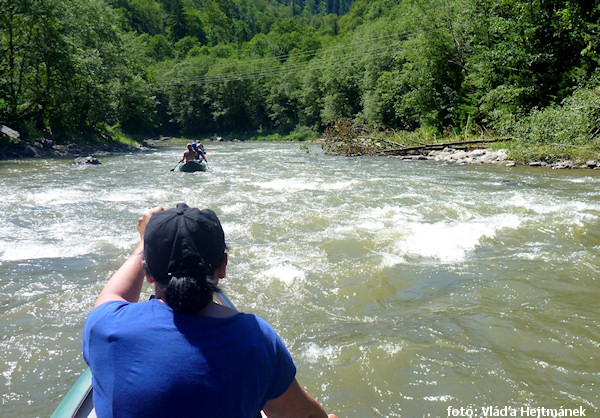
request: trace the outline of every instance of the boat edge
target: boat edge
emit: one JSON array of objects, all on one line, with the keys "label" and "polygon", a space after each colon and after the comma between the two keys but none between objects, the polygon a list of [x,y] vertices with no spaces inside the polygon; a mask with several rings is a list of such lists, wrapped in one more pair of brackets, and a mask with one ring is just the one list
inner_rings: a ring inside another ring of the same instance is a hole
[{"label": "boat edge", "polygon": [[92,390],[92,375],[89,366],[81,375],[62,400],[51,416],[51,418],[56,418],[75,417],[81,410],[82,405],[84,404]]}]

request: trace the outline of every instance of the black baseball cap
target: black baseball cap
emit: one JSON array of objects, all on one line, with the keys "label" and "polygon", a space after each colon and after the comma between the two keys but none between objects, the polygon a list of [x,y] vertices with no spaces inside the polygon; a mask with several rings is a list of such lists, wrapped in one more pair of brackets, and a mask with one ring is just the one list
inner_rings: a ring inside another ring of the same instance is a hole
[{"label": "black baseball cap", "polygon": [[145,228],[144,239],[144,258],[147,271],[150,277],[161,283],[168,283],[172,277],[193,276],[208,269],[209,274],[223,262],[226,246],[222,226],[215,212],[208,209],[202,210],[191,208],[186,203],[179,203],[176,207],[153,214]]}]

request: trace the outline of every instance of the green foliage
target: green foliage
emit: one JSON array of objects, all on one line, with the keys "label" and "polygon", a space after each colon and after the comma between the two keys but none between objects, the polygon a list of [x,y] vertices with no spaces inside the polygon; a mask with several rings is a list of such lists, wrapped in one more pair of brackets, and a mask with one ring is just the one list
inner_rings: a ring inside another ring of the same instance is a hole
[{"label": "green foliage", "polygon": [[162,34],[157,34],[148,39],[148,46],[150,55],[154,60],[158,61],[162,61],[171,58],[173,58],[174,54],[173,47],[172,43]]},{"label": "green foliage", "polygon": [[175,43],[175,47],[176,53],[178,58],[185,58],[191,50],[199,46],[199,42],[197,38],[192,36],[186,36]]},{"label": "green foliage", "polygon": [[266,96],[266,108],[269,119],[272,121],[272,125],[277,129],[284,132],[290,132],[298,123],[298,119],[297,110],[299,106],[298,100],[299,84],[297,78],[292,75],[279,78],[278,82],[270,84],[270,88]]},{"label": "green foliage", "polygon": [[600,21],[600,0],[579,3],[566,0],[356,0],[0,0],[0,120],[30,136],[92,132],[114,126],[126,133],[200,134],[224,131],[247,132],[273,132],[284,136],[304,129],[320,131],[340,117],[364,121],[366,125],[413,132],[413,138],[431,137],[443,132],[489,131],[520,138],[525,149],[541,143],[549,152],[574,145],[594,152],[598,127],[597,88],[590,82],[600,69],[600,42],[597,35]]},{"label": "green foliage", "polygon": [[249,139],[256,141],[293,141],[297,142],[308,141],[313,141],[318,139],[321,135],[316,131],[306,127],[298,127],[288,134],[273,133],[269,134],[260,134],[256,136],[253,136]]},{"label": "green foliage", "polygon": [[[23,132],[26,138],[42,133],[53,134],[58,141],[63,135],[95,131],[107,124],[119,123],[121,119],[131,117],[120,112],[124,109],[129,109],[128,113],[139,115],[145,111],[153,112],[142,106],[123,106],[119,98],[138,99],[145,103],[150,99],[148,86],[143,69],[142,55],[130,52],[127,48],[139,46],[134,42],[128,42],[119,29],[117,15],[101,0],[81,0],[65,3],[58,0],[2,0],[2,9],[0,29],[0,92],[0,120]],[[135,93],[123,93],[131,84],[136,86]]]},{"label": "green foliage", "polygon": [[164,19],[160,5],[155,0],[129,0],[124,4],[124,8],[127,12],[126,15],[133,29],[141,33],[157,34],[162,32]]},{"label": "green foliage", "polygon": [[512,152],[520,159],[537,159],[549,161],[559,158],[580,160],[584,158],[590,158],[590,153],[596,152],[595,158],[599,156],[600,132],[600,87],[591,87],[577,90],[573,95],[567,98],[559,105],[555,105],[542,109],[534,109],[528,116],[520,118],[505,118],[502,126],[504,134],[512,136],[518,140],[511,148]]}]

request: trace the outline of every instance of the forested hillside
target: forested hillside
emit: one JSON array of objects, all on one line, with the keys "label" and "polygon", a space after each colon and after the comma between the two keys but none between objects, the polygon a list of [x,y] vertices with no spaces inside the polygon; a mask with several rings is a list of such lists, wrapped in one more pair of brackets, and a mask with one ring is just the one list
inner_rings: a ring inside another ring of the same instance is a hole
[{"label": "forested hillside", "polygon": [[599,131],[600,103],[598,84],[600,0],[581,2],[561,0],[357,0],[106,0],[0,0],[0,122],[18,129],[28,137],[78,135],[88,132],[122,132],[135,135],[201,135],[232,132],[284,132],[322,129],[336,117],[358,118],[373,126],[384,125],[394,129],[440,131],[470,129],[525,137],[550,143],[575,141],[594,142]]}]

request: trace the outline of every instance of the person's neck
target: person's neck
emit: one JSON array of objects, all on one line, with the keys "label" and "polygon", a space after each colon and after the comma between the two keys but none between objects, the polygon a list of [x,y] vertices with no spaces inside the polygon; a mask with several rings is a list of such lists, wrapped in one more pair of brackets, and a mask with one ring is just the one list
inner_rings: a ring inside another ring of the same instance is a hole
[{"label": "person's neck", "polygon": [[[225,318],[230,317],[238,313],[237,311],[228,307],[218,304],[212,300],[204,307],[196,311],[194,315],[211,317],[216,318]],[[165,297],[165,289],[159,286],[155,286],[155,298],[161,302],[167,304]]]},{"label": "person's neck", "polygon": [[201,309],[197,312],[195,314],[200,316],[204,316],[216,318],[227,318],[232,316],[238,313],[238,312],[228,307],[218,304],[212,300],[208,305]]}]

